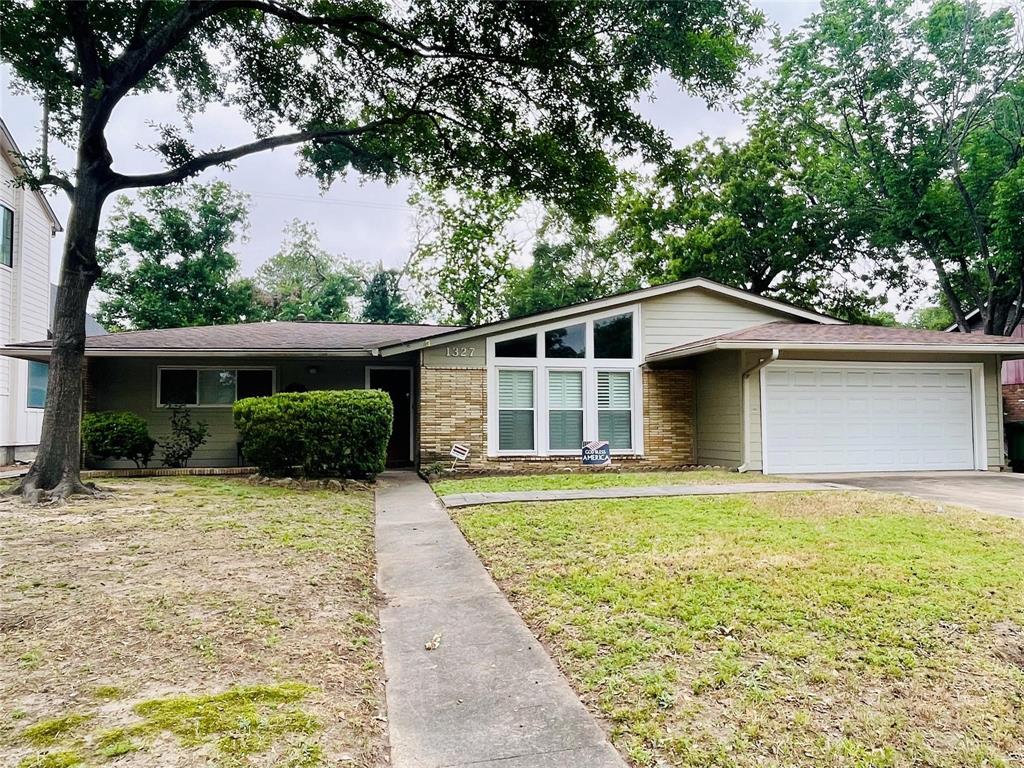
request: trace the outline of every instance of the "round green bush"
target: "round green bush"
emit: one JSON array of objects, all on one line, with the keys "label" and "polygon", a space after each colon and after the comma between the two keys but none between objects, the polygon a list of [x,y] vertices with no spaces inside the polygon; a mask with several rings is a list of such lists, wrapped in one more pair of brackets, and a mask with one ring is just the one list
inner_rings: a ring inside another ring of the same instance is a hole
[{"label": "round green bush", "polygon": [[388,394],[377,390],[344,390],[290,393],[240,400],[234,404],[234,422],[241,435],[243,456],[266,474],[285,474],[297,467],[308,477],[333,476],[359,478],[372,478],[384,469],[393,416],[393,406]]},{"label": "round green bush", "polygon": [[102,460],[107,459],[125,459],[133,461],[140,468],[146,466],[152,457],[157,442],[148,434],[148,425],[144,419],[135,413],[124,411],[104,411],[84,414],[82,425],[82,443],[85,454],[89,457]]}]

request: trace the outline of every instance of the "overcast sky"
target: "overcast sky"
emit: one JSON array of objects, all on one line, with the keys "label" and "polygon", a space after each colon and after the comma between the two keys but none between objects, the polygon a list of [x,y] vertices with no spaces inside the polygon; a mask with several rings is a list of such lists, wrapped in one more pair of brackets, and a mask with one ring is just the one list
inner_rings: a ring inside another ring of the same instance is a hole
[{"label": "overcast sky", "polygon": [[[251,222],[248,241],[237,248],[243,274],[250,274],[279,248],[284,224],[296,218],[315,223],[325,248],[357,260],[394,266],[404,263],[410,249],[411,211],[405,203],[411,188],[407,182],[388,187],[378,182],[363,183],[355,176],[336,183],[323,195],[313,178],[298,176],[295,148],[284,148],[241,159],[232,170],[210,169],[197,178],[204,183],[219,177],[251,197]],[[117,171],[135,173],[159,170],[155,156],[139,147],[155,140],[149,123],[177,122],[177,111],[172,97],[158,94],[126,99],[116,110],[107,133]],[[667,78],[641,106],[642,113],[671,136],[677,145],[687,144],[702,134],[736,139],[743,134],[743,126],[737,115],[726,109],[711,110],[700,100],[682,94]],[[27,97],[11,93],[7,66],[0,66],[0,112],[23,152],[39,147],[40,107]],[[229,146],[250,140],[252,135],[243,118],[232,109],[217,106],[195,119],[194,145],[200,148]],[[754,0],[772,22],[788,32],[818,8],[818,0]],[[69,168],[74,158],[72,149],[51,142],[51,153],[56,155],[59,167]],[[68,205],[62,193],[49,195],[59,218],[66,220]],[[60,235],[52,243],[53,280],[57,278],[61,244]],[[113,207],[108,201],[106,213]]]}]

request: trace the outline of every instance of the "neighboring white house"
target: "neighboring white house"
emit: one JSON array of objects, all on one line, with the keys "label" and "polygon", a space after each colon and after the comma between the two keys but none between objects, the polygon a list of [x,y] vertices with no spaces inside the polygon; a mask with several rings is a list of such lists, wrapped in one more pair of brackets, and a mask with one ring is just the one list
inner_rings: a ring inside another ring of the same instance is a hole
[{"label": "neighboring white house", "polygon": [[[0,342],[7,344],[47,337],[50,325],[50,251],[52,238],[62,226],[43,194],[14,185],[13,180],[20,174],[19,151],[6,125],[0,118]],[[0,465],[33,458],[39,441],[47,379],[47,366],[45,362],[0,358]]]}]

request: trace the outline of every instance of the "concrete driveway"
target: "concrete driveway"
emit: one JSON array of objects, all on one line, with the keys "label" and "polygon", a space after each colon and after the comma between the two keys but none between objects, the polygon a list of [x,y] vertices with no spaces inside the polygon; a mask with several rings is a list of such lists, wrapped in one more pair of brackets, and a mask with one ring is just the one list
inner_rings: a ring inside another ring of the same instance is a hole
[{"label": "concrete driveway", "polygon": [[865,489],[901,493],[937,502],[970,507],[986,512],[1024,519],[1024,474],[966,471],[936,471],[925,472],[862,474],[817,474],[801,476],[802,479],[824,482],[833,482]]}]

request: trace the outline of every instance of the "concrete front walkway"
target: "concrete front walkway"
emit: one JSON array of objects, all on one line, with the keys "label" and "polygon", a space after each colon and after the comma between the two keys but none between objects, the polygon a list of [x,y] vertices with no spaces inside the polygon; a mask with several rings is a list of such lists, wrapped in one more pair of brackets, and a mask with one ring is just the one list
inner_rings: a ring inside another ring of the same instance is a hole
[{"label": "concrete front walkway", "polygon": [[447,495],[441,498],[447,508],[499,503],[574,500],[592,500],[626,498],[708,495],[839,490],[850,490],[850,486],[821,482],[752,482],[709,485],[676,485],[598,488],[570,490],[548,490],[468,493]]},{"label": "concrete front walkway", "polygon": [[376,500],[376,537],[379,586],[386,598],[381,617],[389,732],[393,768],[576,768],[626,768],[624,763],[549,657],[502,594],[426,483],[412,472],[388,472],[380,477]]}]

